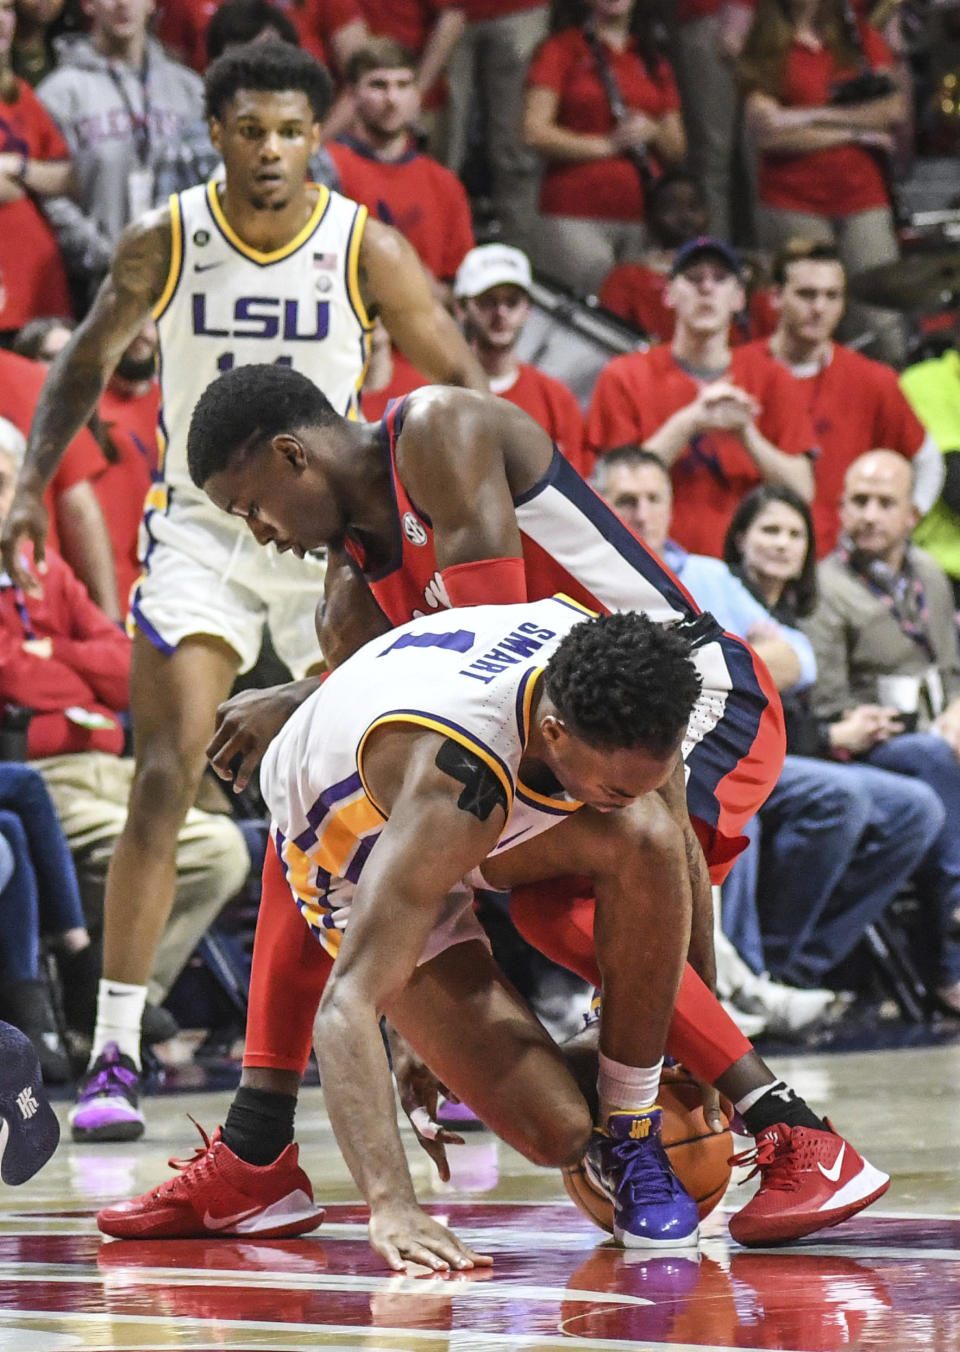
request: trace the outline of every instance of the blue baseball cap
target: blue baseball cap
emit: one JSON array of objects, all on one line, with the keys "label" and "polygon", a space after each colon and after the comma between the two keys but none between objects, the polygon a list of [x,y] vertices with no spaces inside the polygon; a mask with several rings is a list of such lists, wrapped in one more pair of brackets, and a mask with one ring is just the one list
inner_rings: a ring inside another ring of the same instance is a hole
[{"label": "blue baseball cap", "polygon": [[701,236],[687,242],[677,251],[670,270],[671,279],[676,276],[694,262],[703,257],[712,257],[720,260],[736,278],[742,280],[741,262],[736,251],[716,237]]}]

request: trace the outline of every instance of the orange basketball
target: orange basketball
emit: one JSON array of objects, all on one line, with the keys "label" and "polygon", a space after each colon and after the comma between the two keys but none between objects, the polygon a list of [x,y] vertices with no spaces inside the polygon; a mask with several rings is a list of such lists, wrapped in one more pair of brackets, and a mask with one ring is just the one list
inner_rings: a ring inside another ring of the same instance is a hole
[{"label": "orange basketball", "polygon": [[[663,1140],[672,1168],[683,1185],[697,1203],[701,1221],[713,1210],[723,1197],[729,1182],[731,1170],[728,1161],[734,1150],[730,1130],[717,1134],[709,1130],[703,1117],[700,1086],[681,1066],[664,1069],[657,1101],[663,1110]],[[564,1185],[569,1196],[589,1219],[609,1233],[613,1232],[613,1204],[590,1182],[582,1163],[562,1169]],[[729,1122],[732,1115],[732,1106],[722,1098],[721,1107]]]}]

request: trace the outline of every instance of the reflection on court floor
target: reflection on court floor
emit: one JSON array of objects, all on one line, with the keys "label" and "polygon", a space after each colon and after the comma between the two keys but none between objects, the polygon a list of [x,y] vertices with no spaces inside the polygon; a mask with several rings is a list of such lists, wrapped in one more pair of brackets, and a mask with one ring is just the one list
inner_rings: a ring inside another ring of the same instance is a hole
[{"label": "reflection on court floor", "polygon": [[[957,1136],[960,1048],[796,1059],[789,1072],[802,1091],[830,1100],[847,1132],[869,1146],[871,1158],[894,1173],[894,1185],[883,1203],[842,1226],[782,1250],[744,1251],[730,1241],[722,1211],[709,1218],[699,1256],[657,1255],[615,1249],[565,1198],[558,1175],[531,1167],[483,1132],[455,1153],[453,1186],[438,1185],[411,1145],[416,1184],[429,1209],[477,1248],[494,1253],[494,1269],[443,1278],[421,1272],[396,1277],[383,1269],[366,1243],[365,1217],[332,1140],[317,1090],[305,1091],[298,1129],[305,1163],[328,1210],[321,1230],[300,1240],[101,1241],[93,1220],[96,1206],[162,1180],[167,1156],[181,1154],[193,1131],[184,1110],[212,1125],[223,1114],[228,1095],[173,1096],[148,1101],[148,1135],[142,1142],[120,1146],[65,1146],[32,1184],[0,1193],[0,1352],[125,1352],[211,1352],[228,1347],[257,1352],[318,1348],[381,1352],[508,1352],[561,1347],[592,1349],[784,1349],[788,1352],[960,1352],[960,1220]],[[931,1085],[928,1103],[905,1106],[921,1085]],[[729,1205],[745,1200],[731,1189]]]}]

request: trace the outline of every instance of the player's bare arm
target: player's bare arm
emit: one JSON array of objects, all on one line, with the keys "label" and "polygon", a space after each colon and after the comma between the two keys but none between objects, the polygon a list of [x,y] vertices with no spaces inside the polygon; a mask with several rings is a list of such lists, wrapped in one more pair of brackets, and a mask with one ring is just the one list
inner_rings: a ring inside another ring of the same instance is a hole
[{"label": "player's bare arm", "polygon": [[428,277],[414,249],[397,231],[379,221],[368,219],[365,225],[358,258],[359,283],[364,302],[370,314],[381,319],[392,340],[408,359],[433,382],[487,391],[487,378],[450,314],[435,297]]},{"label": "player's bare arm", "polygon": [[375,732],[365,754],[363,767],[370,794],[390,818],[362,873],[334,970],[326,987],[317,1020],[315,1043],[329,1116],[348,1167],[371,1210],[370,1235],[372,1246],[397,1271],[410,1260],[434,1269],[465,1268],[491,1261],[473,1252],[419,1209],[397,1127],[393,1087],[379,1029],[379,1019],[408,985],[428,937],[441,912],[448,892],[493,849],[506,820],[506,796],[500,783],[480,758],[459,744],[432,733],[390,725]]},{"label": "player's bare arm", "polygon": [[[322,675],[309,675],[301,679],[272,687],[242,691],[217,707],[215,733],[205,751],[212,768],[222,780],[232,782],[235,793],[242,793],[271,740],[294,712],[319,687]],[[331,550],[328,554],[324,596],[316,609],[316,629],[327,669],[333,669],[370,640],[389,631],[390,626],[353,561],[343,551]]]},{"label": "player's bare arm", "polygon": [[89,418],[119,358],[135,336],[163,289],[170,266],[171,236],[169,209],[163,208],[129,225],[120,238],[112,265],[91,310],[52,365],[37,404],[15,501],[7,518],[2,537],[3,564],[13,579],[28,584],[18,563],[19,545],[26,536],[32,539],[41,561],[48,524],[41,500],[43,491],[56,469],[68,444]]},{"label": "player's bare arm", "polygon": [[546,471],[552,458],[552,446],[546,433],[527,415],[507,401],[460,391],[436,389],[415,392],[407,403],[403,434],[398,445],[397,465],[407,491],[432,520],[438,565],[443,569],[461,563],[523,556],[513,497],[533,486]]},{"label": "player's bare arm", "polygon": [[331,670],[342,663],[368,641],[388,632],[391,626],[354,561],[343,550],[329,549],[323,597],[317,608],[316,617],[317,635],[327,668]]}]

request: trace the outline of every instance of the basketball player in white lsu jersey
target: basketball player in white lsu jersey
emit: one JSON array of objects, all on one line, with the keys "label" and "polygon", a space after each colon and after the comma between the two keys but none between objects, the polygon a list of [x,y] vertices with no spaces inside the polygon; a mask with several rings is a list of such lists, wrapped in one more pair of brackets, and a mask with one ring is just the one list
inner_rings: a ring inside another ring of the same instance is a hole
[{"label": "basketball player in white lsu jersey", "polygon": [[[294,900],[318,941],[336,956],[316,1020],[314,1042],[331,1124],[352,1175],[370,1207],[370,1242],[390,1267],[469,1268],[485,1260],[418,1208],[396,1121],[396,1106],[378,1021],[384,1013],[437,1076],[507,1142],[538,1164],[557,1166],[587,1156],[591,1175],[613,1200],[615,1233],[624,1245],[651,1249],[695,1247],[698,1209],[671,1172],[660,1142],[661,1113],[655,1106],[666,1033],[687,950],[692,911],[683,836],[658,792],[674,772],[700,682],[684,635],[635,612],[598,617],[566,596],[520,604],[443,610],[376,638],[343,663],[288,721],[265,753],[261,783],[272,817],[272,833]],[[496,968],[471,906],[473,885],[502,888],[569,872],[590,877],[598,890],[596,944],[603,979],[597,1124],[560,1051]],[[103,1231],[126,1238],[166,1225],[172,1234],[205,1233],[206,1218],[227,1215],[222,1177],[225,1149],[217,1132],[205,1170],[185,1170],[176,1183],[99,1213]],[[290,1167],[288,1194],[254,1217],[256,1195],[247,1196],[241,1226],[250,1236],[296,1234],[316,1227],[321,1217],[304,1174]]]},{"label": "basketball player in white lsu jersey", "polygon": [[236,674],[255,663],[266,623],[278,654],[299,675],[320,660],[312,620],[324,570],[319,559],[265,558],[241,523],[222,516],[190,482],[185,460],[189,416],[199,396],[218,372],[253,362],[277,362],[310,375],[345,416],[355,416],[374,314],[408,358],[435,381],[485,388],[485,380],[451,318],[434,302],[427,277],[407,241],[353,203],[305,180],[331,90],[327,73],[309,54],[280,43],[231,48],[204,77],[212,142],[224,158],[225,180],[189,189],[127,228],[93,308],[52,366],[41,396],[3,545],[7,570],[26,587],[37,585],[17,565],[19,542],[29,535],[41,559],[47,521],[39,499],[67,444],[91,412],[120,355],[150,312],[157,318],[160,346],[162,476],[145,505],[143,571],[130,602],[135,629],[131,700],[137,766],[128,815],[107,876],[103,971],[91,1063],[71,1118],[76,1140],[135,1139],[144,1129],[138,1103],[140,1018],[156,946],[173,902],[177,830],[196,793],[217,707],[227,696]]}]

